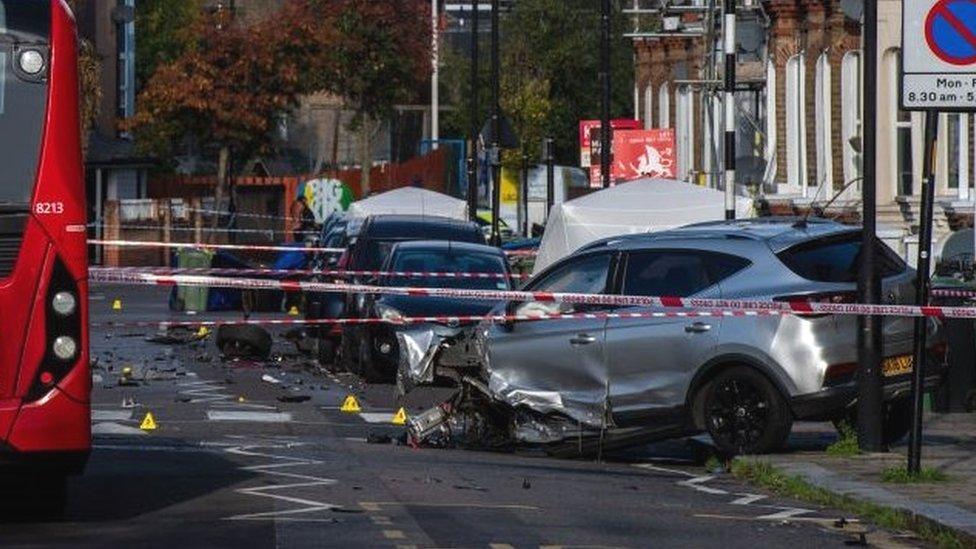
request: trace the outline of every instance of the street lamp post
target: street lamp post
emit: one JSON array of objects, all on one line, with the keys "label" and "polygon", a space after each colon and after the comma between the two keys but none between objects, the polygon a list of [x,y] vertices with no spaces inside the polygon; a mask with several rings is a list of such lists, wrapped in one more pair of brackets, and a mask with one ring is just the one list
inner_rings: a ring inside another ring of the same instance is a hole
[{"label": "street lamp post", "polygon": [[479,8],[479,0],[472,0],[471,27],[470,45],[471,49],[470,100],[470,126],[468,164],[467,168],[468,178],[467,198],[469,219],[473,220],[477,219],[478,199],[478,163],[477,154],[480,128],[479,117],[479,42],[478,36]]},{"label": "street lamp post", "polygon": [[610,169],[611,155],[611,126],[610,118],[611,86],[611,0],[602,0],[601,21],[601,45],[600,68],[600,82],[602,90],[601,121],[600,137],[601,141],[600,159],[601,163],[601,183],[603,188],[609,188],[611,183],[611,173]]},{"label": "street lamp post", "polygon": [[724,0],[724,18],[723,31],[725,60],[724,65],[724,106],[725,140],[724,144],[725,152],[724,158],[725,168],[724,172],[725,186],[725,219],[730,220],[735,220],[735,186],[736,164],[736,138],[735,107],[734,103],[736,80],[736,0]]},{"label": "street lamp post", "polygon": [[546,165],[546,206],[545,219],[547,224],[554,202],[555,184],[554,161],[554,140],[551,138],[546,138],[543,143],[544,156]]},{"label": "street lamp post", "polygon": [[439,25],[438,0],[431,0],[431,30],[432,34],[431,42],[432,64],[431,93],[431,141],[433,150],[437,150],[439,138]]},{"label": "street lamp post", "polygon": [[[857,285],[858,303],[878,304],[881,300],[881,286],[877,267],[876,232],[876,208],[877,200],[876,177],[878,73],[877,53],[878,33],[877,25],[878,0],[864,0],[863,21],[864,97],[862,117],[863,122],[862,239]],[[877,316],[858,316],[858,374],[857,427],[859,444],[862,450],[873,452],[883,451],[882,407],[883,403],[881,361],[883,346],[881,318]]]},{"label": "street lamp post", "polygon": [[498,247],[501,243],[500,224],[501,175],[500,140],[501,127],[500,120],[500,70],[499,41],[499,0],[492,0],[491,29],[491,63],[492,97],[491,129],[492,135],[491,150],[489,155],[492,171],[492,203],[491,236],[492,244]]}]

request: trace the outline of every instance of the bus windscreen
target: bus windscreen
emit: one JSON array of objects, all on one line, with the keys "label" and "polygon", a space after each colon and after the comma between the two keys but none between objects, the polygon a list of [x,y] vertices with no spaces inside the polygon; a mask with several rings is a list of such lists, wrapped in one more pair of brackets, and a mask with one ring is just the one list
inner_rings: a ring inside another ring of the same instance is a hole
[{"label": "bus windscreen", "polygon": [[47,102],[47,75],[49,54],[50,16],[50,3],[46,0],[0,0],[0,167],[0,205],[27,205],[30,201],[37,173]]}]

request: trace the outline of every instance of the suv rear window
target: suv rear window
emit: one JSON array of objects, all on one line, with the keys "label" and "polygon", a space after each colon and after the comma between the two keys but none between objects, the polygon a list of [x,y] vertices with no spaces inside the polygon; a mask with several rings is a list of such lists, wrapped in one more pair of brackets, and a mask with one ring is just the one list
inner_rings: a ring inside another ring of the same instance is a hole
[{"label": "suv rear window", "polygon": [[712,252],[689,250],[649,250],[629,253],[625,271],[622,292],[626,295],[687,297],[709,288],[747,267],[751,263],[744,258]]},{"label": "suv rear window", "polygon": [[[860,260],[861,236],[858,232],[815,240],[797,245],[777,254],[780,260],[792,271],[798,275],[809,280],[820,282],[845,283],[856,282]],[[907,268],[906,264],[899,258],[882,241],[876,240],[876,246],[878,250],[882,274],[885,278],[903,273]]]}]

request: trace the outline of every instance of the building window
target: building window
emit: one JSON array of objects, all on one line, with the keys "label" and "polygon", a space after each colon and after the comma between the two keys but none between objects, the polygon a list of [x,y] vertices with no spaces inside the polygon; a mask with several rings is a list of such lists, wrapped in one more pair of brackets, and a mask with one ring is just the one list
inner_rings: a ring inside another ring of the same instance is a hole
[{"label": "building window", "polygon": [[894,160],[895,170],[896,191],[898,196],[909,196],[913,194],[915,189],[914,183],[913,142],[912,116],[910,112],[900,110],[898,96],[900,52],[894,49],[885,52],[882,64],[888,84],[889,107],[888,116],[893,123],[889,128],[894,128],[895,137],[892,142],[894,148],[891,152],[890,158]]},{"label": "building window", "polygon": [[777,136],[776,123],[777,108],[776,103],[776,71],[774,62],[770,61],[767,64],[766,77],[765,100],[765,151],[766,169],[764,177],[765,184],[771,186],[775,183],[777,170],[776,159]]},{"label": "building window", "polygon": [[682,86],[677,89],[676,96],[675,124],[676,128],[678,179],[689,180],[694,166],[694,91],[688,86]]},{"label": "building window", "polygon": [[643,120],[645,129],[652,129],[654,126],[654,117],[653,104],[654,92],[652,84],[648,84],[645,88],[644,93],[644,113]]},{"label": "building window", "polygon": [[818,57],[815,73],[815,106],[816,118],[815,122],[816,138],[817,178],[816,182],[817,192],[827,199],[834,195],[831,191],[833,179],[831,100],[832,78],[829,58],[826,52]]},{"label": "building window", "polygon": [[670,91],[666,82],[660,86],[658,94],[658,128],[671,128],[670,117]]},{"label": "building window", "polygon": [[[132,117],[135,113],[135,37],[134,10],[135,0],[118,0],[117,9],[114,14],[116,27],[117,65],[117,115],[119,119],[126,119]],[[125,132],[120,131],[118,135],[122,137],[127,136]]]},{"label": "building window", "polygon": [[860,152],[860,120],[862,105],[862,89],[860,83],[860,71],[861,57],[860,52],[853,51],[845,54],[842,60],[841,69],[841,90],[842,118],[841,122],[842,152],[844,185],[854,186],[852,182],[859,179],[862,173],[862,168]]},{"label": "building window", "polygon": [[897,136],[896,145],[898,190],[900,195],[909,196],[914,194],[913,178],[914,180],[912,141],[912,122],[910,113],[899,109],[896,116],[896,128]]},{"label": "building window", "polygon": [[807,170],[806,161],[807,153],[806,130],[805,77],[805,65],[804,54],[801,53],[788,58],[785,69],[786,83],[786,137],[787,183],[791,188],[800,189],[801,195],[807,197]]},{"label": "building window", "polygon": [[942,116],[945,126],[946,158],[938,165],[946,167],[946,184],[949,189],[956,189],[959,198],[967,198],[970,184],[969,163],[970,146],[969,141],[969,116],[965,114],[948,114]]}]

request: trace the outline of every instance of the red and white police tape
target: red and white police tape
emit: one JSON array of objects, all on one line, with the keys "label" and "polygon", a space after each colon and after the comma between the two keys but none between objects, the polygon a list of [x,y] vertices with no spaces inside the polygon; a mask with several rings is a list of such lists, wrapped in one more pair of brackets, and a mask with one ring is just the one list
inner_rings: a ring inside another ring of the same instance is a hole
[{"label": "red and white police tape", "polygon": [[931,290],[931,295],[934,297],[944,297],[967,298],[971,298],[976,297],[976,291],[969,290],[942,288],[935,288]]},{"label": "red and white police tape", "polygon": [[147,327],[169,328],[216,327],[228,325],[357,325],[378,324],[401,325],[428,324],[433,323],[455,325],[474,323],[485,321],[492,322],[510,322],[552,320],[607,319],[682,318],[747,317],[752,316],[780,316],[794,313],[772,310],[764,311],[699,310],[701,311],[664,311],[617,313],[607,312],[581,313],[551,313],[535,312],[523,314],[506,315],[454,316],[423,316],[419,317],[318,319],[282,318],[225,320],[149,321],[115,322],[96,322],[91,325],[98,327],[124,327],[128,328]]},{"label": "red and white police tape", "polygon": [[257,229],[213,227],[166,227],[162,225],[118,224],[99,224],[89,223],[87,228],[104,228],[102,229],[116,228],[122,230],[170,231],[172,232],[209,233],[235,233],[248,234],[271,235],[288,233],[293,231],[285,229]]},{"label": "red and white police tape", "polygon": [[[294,247],[267,245],[221,244],[189,243],[149,241],[116,240],[88,239],[88,245],[95,245],[125,247],[161,248],[182,249],[218,249],[248,251],[284,251],[293,252],[297,251],[329,253],[343,253],[346,248],[312,247],[308,246],[299,248]],[[537,250],[506,250],[505,255],[511,257],[531,257],[537,255]]]},{"label": "red and white police tape", "polygon": [[272,251],[342,253],[346,248],[306,247],[296,247],[265,245],[210,244],[196,243],[158,242],[146,241],[112,240],[89,239],[87,244],[94,245],[125,247],[139,247],[185,249],[217,249],[251,251]]},{"label": "red and white police tape", "polygon": [[109,276],[113,273],[144,273],[162,275],[273,275],[291,276],[295,275],[306,276],[369,277],[418,278],[473,279],[528,279],[532,275],[516,273],[467,272],[429,271],[380,271],[358,270],[331,270],[235,268],[181,268],[159,267],[93,267],[88,271],[96,276],[101,276],[105,274]]},{"label": "red and white police tape", "polygon": [[976,319],[976,307],[959,307],[820,303],[801,301],[774,301],[646,296],[537,292],[505,290],[479,290],[444,288],[413,288],[266,279],[252,279],[181,275],[157,275],[145,273],[98,273],[91,277],[92,282],[143,285],[218,287],[237,289],[275,290],[290,292],[357,293],[421,297],[440,297],[489,301],[530,301],[641,307],[743,311],[776,311],[799,314],[869,315],[891,317],[936,317]]}]

